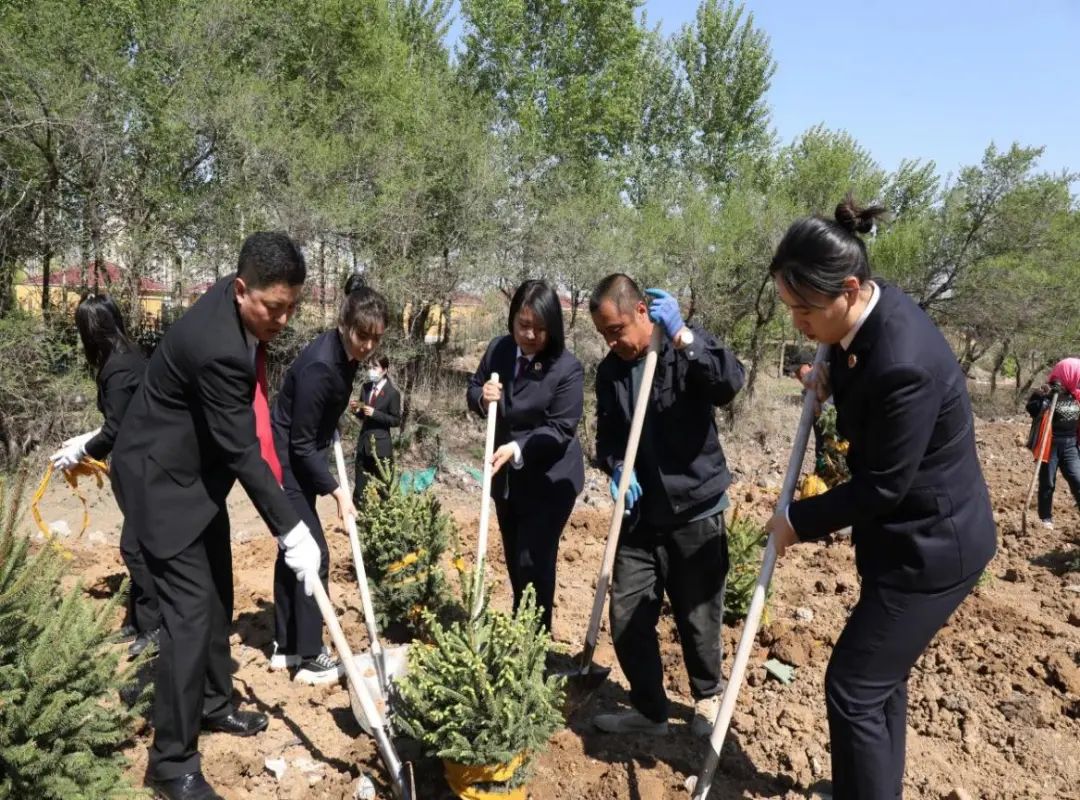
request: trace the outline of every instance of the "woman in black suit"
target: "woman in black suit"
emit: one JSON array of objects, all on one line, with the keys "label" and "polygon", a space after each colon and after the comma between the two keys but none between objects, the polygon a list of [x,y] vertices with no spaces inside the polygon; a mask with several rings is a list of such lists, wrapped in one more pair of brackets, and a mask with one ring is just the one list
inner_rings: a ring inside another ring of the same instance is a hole
[{"label": "woman in black suit", "polygon": [[361,425],[355,456],[355,479],[353,502],[358,507],[363,504],[365,490],[371,476],[379,476],[379,463],[383,463],[389,470],[393,465],[393,452],[391,429],[401,425],[401,395],[389,376],[389,360],[385,355],[370,364],[365,382],[361,388],[361,400],[351,402],[350,407]]},{"label": "woman in black suit", "polygon": [[[565,349],[562,309],[555,291],[543,281],[529,280],[519,286],[511,301],[508,318],[509,334],[496,338],[489,345],[467,389],[467,403],[474,412],[485,417],[489,403],[498,402],[492,488],[516,608],[528,583],[534,585],[546,629],[551,629],[559,538],[584,484],[583,454],[575,432],[583,412],[584,374],[580,361]],[[500,374],[500,382],[489,381],[493,372]]]},{"label": "woman in black suit", "polygon": [[[51,456],[55,467],[66,469],[75,466],[85,455],[100,461],[110,456],[122,420],[132,397],[142,382],[147,362],[139,348],[127,337],[121,313],[112,298],[103,294],[86,294],[76,308],[75,321],[88,363],[96,369],[97,405],[104,418],[102,428],[64,442],[64,448]],[[128,651],[133,657],[157,642],[161,620],[160,611],[152,580],[132,526],[125,520],[121,531],[120,550],[130,576],[127,617],[120,633],[120,640],[133,639]],[[123,492],[114,471],[110,476],[118,503],[123,511]]]},{"label": "woman in black suit", "polygon": [[824,681],[831,742],[833,796],[838,800],[900,797],[903,783],[908,675],[915,662],[972,588],[995,552],[996,532],[988,493],[976,452],[972,413],[964,376],[949,345],[924,312],[898,288],[871,278],[866,248],[859,234],[870,232],[882,208],[859,209],[849,197],[837,207],[834,220],[811,216],[794,222],[780,243],[770,267],[779,296],[789,308],[796,326],[808,337],[830,346],[827,368],[814,380],[819,397],[834,396],[839,434],[849,442],[850,481],[777,511],[768,524],[781,557],[789,546],[851,526],[857,568],[862,580],[860,596],[833,651]]},{"label": "woman in black suit", "polygon": [[[382,295],[363,285],[347,294],[342,304],[336,328],[323,333],[306,346],[287,371],[270,413],[275,447],[282,469],[285,493],[317,542],[321,554],[320,577],[328,589],[329,555],[323,529],[316,512],[316,496],[332,494],[342,519],[356,514],[351,497],[329,472],[327,455],[340,418],[347,407],[358,365],[367,359],[380,342],[388,322],[388,305]],[[298,667],[295,680],[311,684],[335,681],[344,673],[340,663],[324,651],[322,639],[323,622],[319,609],[284,560],[284,552],[279,552],[274,575],[275,621],[276,637],[270,669]]]}]

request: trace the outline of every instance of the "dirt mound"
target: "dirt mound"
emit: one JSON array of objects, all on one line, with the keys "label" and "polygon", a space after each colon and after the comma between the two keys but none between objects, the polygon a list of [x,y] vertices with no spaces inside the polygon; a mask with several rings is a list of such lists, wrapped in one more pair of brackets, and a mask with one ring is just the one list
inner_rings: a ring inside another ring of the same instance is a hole
[{"label": "dirt mound", "polygon": [[[1080,573],[1063,571],[1080,542],[1080,520],[1064,487],[1058,492],[1054,531],[1038,527],[1021,537],[1019,511],[1030,477],[1031,460],[1018,445],[1027,429],[1019,420],[977,424],[978,446],[998,520],[1001,546],[985,580],[937,638],[911,674],[906,796],[939,800],[960,786],[974,798],[1080,798]],[[309,688],[266,668],[273,633],[272,572],[275,545],[244,496],[233,496],[236,622],[232,639],[239,700],[272,716],[269,731],[249,741],[214,734],[201,740],[204,770],[226,798],[352,798],[361,773],[371,776],[382,797],[390,797],[373,745],[353,719],[344,686]],[[830,650],[859,591],[850,545],[840,537],[830,544],[799,547],[778,566],[767,616],[740,699],[715,786],[718,795],[757,798],[811,797],[830,773],[822,683]],[[689,736],[692,704],[675,627],[664,617],[659,631],[673,713],[670,735],[662,740],[595,734],[588,721],[596,711],[616,708],[626,701],[626,682],[616,663],[605,623],[596,660],[614,667],[611,678],[585,706],[577,709],[537,763],[530,796],[539,799],[663,800],[688,797],[683,783],[700,768],[707,744]],[[554,638],[565,651],[576,651],[584,635],[610,514],[604,476],[590,472],[589,486],[564,535],[560,553]],[[771,427],[725,440],[730,461],[739,467],[732,497],[741,512],[763,519],[771,512],[786,455],[785,432],[797,413],[793,404]],[[116,545],[119,518],[107,489],[91,495],[92,533],[71,543],[76,574],[91,596],[105,598],[117,590],[123,571]],[[353,647],[363,650],[366,643],[344,532],[330,525],[331,592]],[[475,541],[480,487],[456,475],[435,487],[459,524],[463,549],[469,553]],[[404,754],[415,759],[422,798],[450,798],[438,762],[423,758],[406,744]],[[44,503],[45,520],[67,520],[77,529],[78,508],[65,486],[52,487]],[[491,576],[495,583],[494,603],[510,605],[498,530],[493,527]],[[770,656],[797,667],[791,686],[768,677],[760,665]],[[128,751],[134,774],[143,775],[151,731],[143,730]],[[724,627],[726,663],[737,644],[740,626]],[[281,758],[287,767],[280,780],[267,771],[266,760]],[[332,503],[319,506],[324,522],[334,519]]]}]

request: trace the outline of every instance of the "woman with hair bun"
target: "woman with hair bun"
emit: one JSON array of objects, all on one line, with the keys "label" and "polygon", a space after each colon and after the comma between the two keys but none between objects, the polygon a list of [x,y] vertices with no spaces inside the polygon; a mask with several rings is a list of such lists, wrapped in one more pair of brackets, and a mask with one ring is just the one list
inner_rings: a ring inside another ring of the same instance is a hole
[{"label": "woman with hair bun", "polygon": [[[96,371],[97,405],[105,420],[101,428],[66,441],[63,448],[51,456],[54,467],[64,469],[75,467],[85,456],[102,461],[111,454],[122,421],[132,397],[142,382],[146,368],[146,360],[140,349],[127,335],[123,317],[114,300],[106,294],[88,293],[82,297],[75,311],[75,321],[88,363]],[[116,640],[130,643],[129,654],[134,657],[158,642],[161,614],[153,582],[134,529],[125,519],[121,531],[120,548],[130,579],[126,619]],[[116,473],[111,471],[110,479],[118,505],[124,511],[124,492]]]},{"label": "woman with hair bun", "polygon": [[[332,495],[342,520],[356,514],[351,496],[335,479],[328,468],[328,452],[341,415],[347,407],[357,370],[379,345],[388,323],[388,304],[381,294],[363,284],[353,282],[341,304],[336,327],[324,332],[308,344],[287,370],[270,415],[275,448],[282,470],[282,485],[289,500],[313,536],[321,554],[319,575],[328,591],[329,554],[323,529],[316,511],[316,496]],[[294,680],[311,685],[337,681],[344,673],[341,663],[326,652],[322,641],[323,620],[317,605],[287,564],[283,550],[278,553],[274,572],[275,640],[270,665],[271,670],[297,668]]]},{"label": "woman with hair bun", "polygon": [[918,305],[897,288],[872,277],[862,234],[870,232],[884,208],[859,208],[849,195],[836,209],[834,220],[813,216],[799,219],[787,230],[769,266],[777,291],[801,333],[829,347],[828,366],[813,378],[819,396],[834,396],[839,434],[849,441],[850,480],[824,493],[780,508],[768,523],[779,556],[796,543],[816,540],[850,525],[861,593],[833,650],[824,681],[831,743],[833,797],[837,800],[901,797],[903,783],[908,675],[915,662],[971,590],[996,550],[996,533],[989,496],[976,453],[973,418],[964,375],[944,337]]}]

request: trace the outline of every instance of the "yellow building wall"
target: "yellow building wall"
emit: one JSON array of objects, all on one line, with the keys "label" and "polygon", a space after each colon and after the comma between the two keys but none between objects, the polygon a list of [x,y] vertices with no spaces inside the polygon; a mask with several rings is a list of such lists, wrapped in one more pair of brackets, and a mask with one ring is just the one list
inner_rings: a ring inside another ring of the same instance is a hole
[{"label": "yellow building wall", "polygon": [[[41,307],[42,291],[40,286],[29,284],[18,284],[14,287],[17,306],[31,315],[41,316]],[[71,287],[51,286],[49,291],[51,307],[57,310],[63,310],[67,313],[73,313],[81,297],[81,292]],[[140,296],[140,311],[144,317],[159,318],[164,305],[164,297],[157,294]]]}]

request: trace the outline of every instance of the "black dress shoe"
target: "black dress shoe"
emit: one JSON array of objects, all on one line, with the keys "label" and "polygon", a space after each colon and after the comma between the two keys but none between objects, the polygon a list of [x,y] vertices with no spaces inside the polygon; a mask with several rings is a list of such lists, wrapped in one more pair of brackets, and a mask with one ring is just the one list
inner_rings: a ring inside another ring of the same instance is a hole
[{"label": "black dress shoe", "polygon": [[130,624],[124,624],[119,630],[110,637],[108,641],[111,643],[124,644],[128,644],[135,640],[138,634],[137,628]]},{"label": "black dress shoe", "polygon": [[134,659],[149,648],[158,646],[160,637],[160,627],[151,631],[139,635],[130,645],[128,649],[129,658]]},{"label": "black dress shoe", "polygon": [[203,718],[202,730],[212,732],[221,732],[239,736],[250,736],[265,730],[268,726],[268,717],[264,714],[258,712],[237,710],[223,717],[211,718]]},{"label": "black dress shoe", "polygon": [[148,786],[155,792],[155,796],[162,800],[225,800],[207,782],[201,772],[193,772],[168,780],[148,780]]}]

